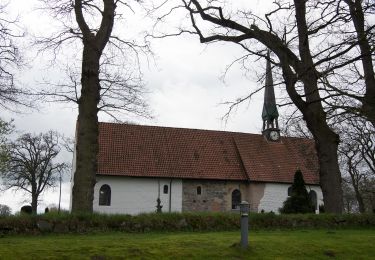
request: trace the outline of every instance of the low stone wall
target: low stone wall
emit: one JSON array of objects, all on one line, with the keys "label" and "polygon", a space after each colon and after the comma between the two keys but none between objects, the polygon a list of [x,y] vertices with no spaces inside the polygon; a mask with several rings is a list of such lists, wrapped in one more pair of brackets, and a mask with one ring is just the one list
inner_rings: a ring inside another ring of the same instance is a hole
[{"label": "low stone wall", "polygon": [[[164,213],[162,214],[143,214],[134,216],[126,215],[101,215],[97,214],[87,215],[73,215],[67,214],[55,216],[49,216],[49,214],[36,216],[25,216],[0,218],[0,235],[23,234],[64,233],[76,233],[99,232],[117,231],[126,232],[167,232],[190,231],[232,231],[239,230],[240,226],[240,215],[227,213],[202,213],[198,214],[190,213]],[[249,214],[249,230],[272,229],[295,229],[322,228],[326,229],[345,228],[375,228],[375,214],[341,215],[320,214],[320,215],[311,214],[297,215],[278,215],[270,213],[268,214]]]}]

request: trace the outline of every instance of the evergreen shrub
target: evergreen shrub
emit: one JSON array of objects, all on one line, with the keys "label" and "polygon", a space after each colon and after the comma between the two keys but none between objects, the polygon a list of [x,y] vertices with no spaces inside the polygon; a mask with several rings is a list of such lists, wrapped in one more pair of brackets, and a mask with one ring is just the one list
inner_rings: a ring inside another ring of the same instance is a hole
[{"label": "evergreen shrub", "polygon": [[294,183],[293,181],[291,196],[287,198],[287,200],[283,203],[283,207],[279,209],[280,213],[290,214],[303,213],[313,213],[314,211],[314,207],[313,207],[308,194],[303,177],[301,170],[297,170],[294,176]]}]

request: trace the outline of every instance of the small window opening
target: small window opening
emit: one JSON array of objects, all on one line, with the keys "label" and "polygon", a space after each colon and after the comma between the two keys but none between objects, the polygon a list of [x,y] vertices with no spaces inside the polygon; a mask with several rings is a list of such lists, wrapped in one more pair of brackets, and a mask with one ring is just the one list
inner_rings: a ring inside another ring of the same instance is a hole
[{"label": "small window opening", "polygon": [[241,192],[237,189],[235,189],[232,193],[232,209],[239,209],[241,201]]},{"label": "small window opening", "polygon": [[111,189],[109,185],[105,184],[103,185],[102,185],[99,191],[99,205],[102,206],[110,206],[111,202]]},{"label": "small window opening", "polygon": [[163,193],[166,194],[168,194],[168,185],[164,185],[163,189]]},{"label": "small window opening", "polygon": [[202,193],[202,191],[201,186],[198,186],[197,189],[197,195],[201,195]]},{"label": "small window opening", "polygon": [[309,198],[311,203],[313,207],[314,212],[316,211],[317,207],[317,193],[313,190],[312,189],[309,193]]}]

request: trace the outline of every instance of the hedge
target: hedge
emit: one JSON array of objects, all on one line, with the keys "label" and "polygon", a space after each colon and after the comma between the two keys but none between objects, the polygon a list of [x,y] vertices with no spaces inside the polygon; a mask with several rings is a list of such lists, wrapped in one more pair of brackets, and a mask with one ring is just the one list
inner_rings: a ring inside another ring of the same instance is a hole
[{"label": "hedge", "polygon": [[[80,233],[109,231],[134,232],[164,232],[187,231],[232,231],[240,229],[240,215],[233,213],[182,213],[142,214],[133,216],[129,215],[84,214],[67,214],[48,213],[41,215],[26,215],[3,217],[0,218],[0,233],[7,234],[38,234],[51,232],[60,233]],[[278,215],[271,213],[266,213],[262,214],[249,214],[249,226],[250,230],[276,229],[295,229],[318,228],[375,228],[375,214],[345,214],[341,215],[325,214],[321,214],[317,215],[313,214]]]}]

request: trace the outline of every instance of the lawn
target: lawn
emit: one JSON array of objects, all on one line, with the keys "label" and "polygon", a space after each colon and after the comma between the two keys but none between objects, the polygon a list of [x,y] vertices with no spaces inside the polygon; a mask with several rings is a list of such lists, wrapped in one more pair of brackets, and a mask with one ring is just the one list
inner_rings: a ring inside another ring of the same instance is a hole
[{"label": "lawn", "polygon": [[249,240],[250,246],[248,250],[242,250],[238,247],[239,237],[239,232],[170,233],[146,233],[142,234],[120,233],[108,233],[77,235],[63,235],[13,236],[4,236],[0,238],[0,259],[310,259],[327,259],[331,258],[342,259],[372,259],[375,255],[375,230],[306,230],[284,231],[262,231],[250,232]]}]

